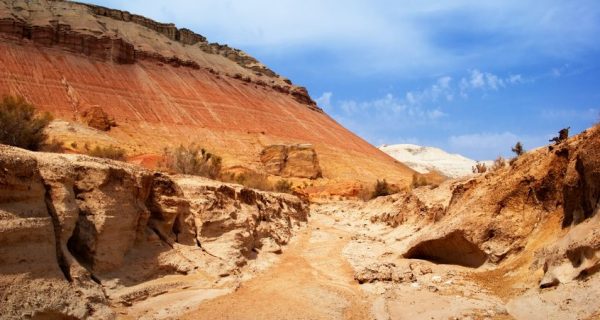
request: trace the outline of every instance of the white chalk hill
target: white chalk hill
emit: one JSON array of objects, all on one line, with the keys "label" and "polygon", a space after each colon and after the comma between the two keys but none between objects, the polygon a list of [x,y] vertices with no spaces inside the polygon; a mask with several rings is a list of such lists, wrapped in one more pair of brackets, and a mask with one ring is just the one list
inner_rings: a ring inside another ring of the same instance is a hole
[{"label": "white chalk hill", "polygon": [[[458,154],[451,154],[439,148],[422,146],[410,144],[399,144],[395,145],[382,145],[379,149],[418,172],[421,173],[427,173],[435,170],[448,177],[453,178],[463,177],[472,174],[472,167],[476,165],[477,161],[470,159]],[[480,161],[489,165],[490,161]]]}]

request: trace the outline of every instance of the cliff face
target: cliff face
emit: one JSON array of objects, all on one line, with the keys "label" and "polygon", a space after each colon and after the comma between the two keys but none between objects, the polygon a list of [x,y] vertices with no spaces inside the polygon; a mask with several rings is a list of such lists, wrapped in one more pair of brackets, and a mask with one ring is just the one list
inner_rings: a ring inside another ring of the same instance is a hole
[{"label": "cliff face", "polygon": [[110,319],[114,317],[113,308],[142,300],[156,290],[168,290],[163,280],[159,289],[144,284],[154,279],[167,275],[189,275],[187,282],[201,276],[214,286],[221,278],[239,275],[239,269],[260,254],[279,253],[292,236],[292,232],[307,221],[308,207],[292,195],[266,193],[196,177],[171,177],[122,163],[83,156],[34,153],[0,145],[0,276],[0,313],[3,319],[38,318],[77,318]]},{"label": "cliff face", "polygon": [[89,134],[58,128],[52,131],[52,135],[70,143],[82,144],[103,141],[122,146],[135,158],[156,156],[167,146],[197,142],[223,157],[225,166],[242,166],[258,171],[262,170],[260,154],[264,147],[277,144],[312,144],[318,155],[323,177],[338,180],[356,180],[368,182],[384,177],[393,182],[408,184],[413,172],[348,131],[322,112],[302,87],[295,86],[240,50],[206,42],[205,38],[190,31],[122,11],[63,1],[38,1],[1,0],[0,8],[0,94],[21,95],[43,110],[52,112],[56,117],[69,121],[78,120],[87,109],[100,107],[118,126],[105,133]]}]

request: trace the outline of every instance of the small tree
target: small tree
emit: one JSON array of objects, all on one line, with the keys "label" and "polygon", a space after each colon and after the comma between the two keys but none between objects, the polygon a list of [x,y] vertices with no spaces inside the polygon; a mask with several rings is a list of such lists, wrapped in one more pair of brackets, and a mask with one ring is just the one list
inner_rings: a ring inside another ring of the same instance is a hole
[{"label": "small tree", "polygon": [[33,105],[27,102],[21,97],[4,96],[0,103],[0,143],[36,151],[40,149],[47,137],[44,130],[52,120],[50,113],[38,113]]},{"label": "small tree", "polygon": [[373,197],[374,198],[382,196],[387,196],[391,194],[392,194],[391,189],[389,185],[385,179],[381,180],[377,180],[374,188]]},{"label": "small tree", "polygon": [[558,144],[568,139],[570,127],[566,127],[568,128],[564,128],[559,131],[559,135],[558,137],[554,137],[548,141],[550,142],[554,142],[557,144]]},{"label": "small tree", "polygon": [[516,155],[518,157],[525,153],[522,145],[521,142],[517,142],[515,146],[511,149]]}]

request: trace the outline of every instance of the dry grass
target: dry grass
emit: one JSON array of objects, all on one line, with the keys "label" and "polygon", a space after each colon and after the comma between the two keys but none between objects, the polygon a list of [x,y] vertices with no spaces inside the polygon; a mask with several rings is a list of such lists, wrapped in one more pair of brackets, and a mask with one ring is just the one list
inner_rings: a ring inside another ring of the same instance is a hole
[{"label": "dry grass", "polygon": [[289,181],[285,179],[282,179],[277,182],[274,187],[275,189],[275,191],[282,193],[292,193],[293,189],[293,184]]},{"label": "dry grass", "polygon": [[61,141],[55,138],[52,139],[43,143],[40,148],[40,151],[56,153],[62,153],[64,150],[64,143]]},{"label": "dry grass", "polygon": [[35,107],[20,97],[4,96],[0,102],[0,143],[36,151],[40,149],[45,141],[47,140],[47,136],[44,131],[52,119],[52,116],[48,113],[41,113],[37,112]]},{"label": "dry grass", "polygon": [[505,168],[507,165],[507,160],[501,156],[498,156],[498,157],[494,162],[491,168],[489,169],[492,171],[496,171]]},{"label": "dry grass", "polygon": [[220,177],[222,166],[222,158],[213,154],[196,144],[190,144],[188,147],[180,146],[174,149],[164,149],[163,160],[159,165],[162,168],[170,172],[193,175],[201,176],[213,179],[216,179]]},{"label": "dry grass", "polygon": [[484,173],[488,171],[488,169],[485,163],[477,163],[476,165],[472,167],[472,169],[473,173],[477,174],[478,173]]},{"label": "dry grass", "polygon": [[121,161],[125,161],[126,158],[126,154],[124,149],[111,145],[106,147],[100,146],[96,146],[91,149],[86,145],[85,148],[88,155],[95,157],[116,160]]}]

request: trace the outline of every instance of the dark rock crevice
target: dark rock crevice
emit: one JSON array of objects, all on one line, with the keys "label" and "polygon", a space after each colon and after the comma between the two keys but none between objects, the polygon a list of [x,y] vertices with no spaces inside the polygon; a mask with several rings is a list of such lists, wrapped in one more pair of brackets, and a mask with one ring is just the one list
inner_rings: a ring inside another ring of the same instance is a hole
[{"label": "dark rock crevice", "polygon": [[447,264],[458,265],[473,268],[477,268],[483,265],[488,259],[487,255],[478,247],[472,242],[466,239],[464,235],[461,231],[455,231],[437,239],[433,239],[421,242],[412,247],[408,252],[403,255],[405,258],[414,259],[427,260],[439,264]]},{"label": "dark rock crevice", "polygon": [[69,266],[62,248],[61,231],[61,227],[59,219],[57,215],[56,210],[52,201],[51,193],[52,191],[50,185],[44,184],[46,190],[45,197],[45,201],[49,216],[50,215],[54,230],[55,241],[56,251],[56,258],[60,269],[65,277],[66,281],[72,282],[73,280],[71,276]]}]

